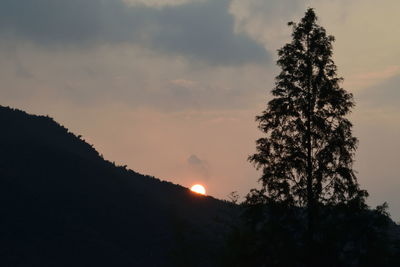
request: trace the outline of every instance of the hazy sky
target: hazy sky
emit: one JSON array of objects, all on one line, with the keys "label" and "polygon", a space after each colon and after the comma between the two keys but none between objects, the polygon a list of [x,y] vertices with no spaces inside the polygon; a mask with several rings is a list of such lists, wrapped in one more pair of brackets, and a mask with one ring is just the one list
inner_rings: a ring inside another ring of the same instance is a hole
[{"label": "hazy sky", "polygon": [[260,175],[246,160],[247,156],[255,152],[255,140],[261,135],[253,118],[264,109],[279,70],[276,66],[276,50],[290,40],[290,28],[285,25],[290,20],[299,21],[307,7],[314,7],[322,25],[335,37],[334,56],[340,75],[345,78],[344,87],[354,94],[357,105],[351,117],[355,134],[360,140],[355,166],[361,186],[370,192],[369,203],[374,206],[387,200],[394,220],[400,220],[400,99],[400,0],[312,0],[89,0],[0,0],[0,104],[19,108],[32,113],[49,115],[75,133],[80,134],[108,159],[142,173],[187,186],[197,182],[204,183],[210,195],[225,199],[230,192],[237,191],[243,196],[252,188],[256,187]]}]

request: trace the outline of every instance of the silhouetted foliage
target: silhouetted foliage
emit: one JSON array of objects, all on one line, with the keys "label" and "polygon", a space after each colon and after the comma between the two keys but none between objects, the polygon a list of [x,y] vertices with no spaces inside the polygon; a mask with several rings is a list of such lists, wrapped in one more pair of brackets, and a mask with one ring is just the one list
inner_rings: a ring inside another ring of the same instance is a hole
[{"label": "silhouetted foliage", "polygon": [[231,192],[228,196],[228,201],[232,203],[233,204],[238,204],[240,196],[239,195],[237,192],[238,191],[235,191]]},{"label": "silhouetted foliage", "polygon": [[267,108],[257,119],[260,129],[266,136],[257,140],[257,153],[248,158],[258,169],[262,169],[261,189],[252,189],[241,206],[243,212],[241,220],[232,226],[232,231],[228,237],[223,266],[399,266],[400,256],[400,228],[390,220],[386,203],[371,211],[365,203],[365,199],[368,195],[366,191],[360,189],[352,167],[354,153],[357,147],[357,139],[352,136],[352,124],[346,117],[354,106],[353,96],[340,87],[341,78],[336,75],[336,67],[332,59],[332,44],[334,38],[326,34],[325,30],[317,24],[317,18],[311,7],[298,24],[292,22],[288,24],[293,27],[292,41],[278,51],[279,57],[277,62],[283,71],[276,77],[275,87],[272,91],[274,98],[268,102]]},{"label": "silhouetted foliage", "polygon": [[313,227],[317,208],[319,204],[326,204],[347,203],[353,199],[367,197],[367,192],[359,189],[356,177],[352,167],[354,152],[357,146],[357,139],[352,136],[352,123],[344,117],[349,113],[354,105],[353,96],[340,87],[341,78],[336,75],[336,67],[332,59],[332,44],[334,37],[326,34],[325,29],[317,24],[317,18],[314,12],[310,7],[298,25],[292,22],[288,24],[293,27],[292,41],[279,50],[279,58],[277,63],[283,71],[276,77],[276,85],[272,92],[274,98],[269,102],[265,111],[257,118],[260,130],[264,132],[267,136],[257,140],[257,153],[248,158],[258,169],[262,169],[263,173],[260,179],[264,188],[266,197],[276,202],[280,202],[290,206],[307,206],[309,228]]},{"label": "silhouetted foliage", "polygon": [[264,266],[365,266],[400,266],[400,228],[379,208],[371,210],[350,205],[327,205],[320,209],[320,220],[316,226],[313,250],[310,256],[306,237],[307,231],[307,214],[305,209],[294,207],[289,208],[281,203],[272,202],[247,205],[243,207],[242,221],[233,226],[230,234],[227,239],[227,245],[222,266],[238,267],[243,266],[253,267]]},{"label": "silhouetted foliage", "polygon": [[233,206],[215,199],[194,194],[187,189],[177,185],[139,174],[123,166],[119,167],[103,159],[93,147],[58,124],[49,117],[29,115],[24,112],[0,106],[0,266],[41,266],[178,266],[178,263],[186,262],[189,256],[198,259],[185,266],[215,266],[215,253],[222,243],[223,226],[216,223],[214,219],[223,212],[229,213]]}]

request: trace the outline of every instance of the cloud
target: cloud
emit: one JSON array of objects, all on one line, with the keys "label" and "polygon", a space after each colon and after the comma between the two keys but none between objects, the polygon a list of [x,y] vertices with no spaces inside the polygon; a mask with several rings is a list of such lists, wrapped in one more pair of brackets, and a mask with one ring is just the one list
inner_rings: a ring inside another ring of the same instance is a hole
[{"label": "cloud", "polygon": [[235,23],[233,15],[229,13],[230,0],[216,0],[181,2],[164,6],[128,5],[122,0],[105,1],[97,0],[2,0],[0,6],[0,37],[5,38],[16,37],[42,45],[51,46],[75,46],[82,47],[86,45],[92,46],[101,43],[132,43],[151,48],[164,53],[183,56],[194,60],[217,65],[226,65],[256,62],[266,62],[270,57],[264,47],[244,33],[235,33],[234,27]]},{"label": "cloud", "polygon": [[209,176],[208,164],[206,161],[199,159],[196,155],[192,154],[187,160],[187,162],[190,167],[195,173],[199,174],[204,178],[208,178]]},{"label": "cloud", "polygon": [[0,78],[2,82],[0,89],[0,97],[4,104],[12,105],[16,101],[25,101],[33,104],[41,102],[53,103],[68,102],[74,105],[90,107],[118,104],[126,105],[132,108],[144,108],[167,112],[245,109],[251,107],[266,95],[265,84],[273,84],[273,77],[269,71],[270,66],[263,66],[255,64],[248,64],[236,66],[198,66],[194,63],[177,57],[163,55],[148,49],[132,45],[102,45],[89,50],[75,49],[49,49],[45,47],[29,44],[18,44],[8,48],[0,43]]},{"label": "cloud", "polygon": [[203,0],[123,0],[126,4],[131,5],[143,5],[148,6],[161,8],[166,6],[170,6],[181,5],[189,2],[198,1],[205,1]]},{"label": "cloud", "polygon": [[274,51],[282,46],[286,42],[287,42],[290,35],[290,27],[287,26],[287,22],[294,20],[296,21],[303,16],[307,6],[305,0],[299,0],[295,1],[289,0],[272,1],[260,0],[232,0],[230,8],[230,12],[235,16],[235,28],[237,32],[243,32],[249,35],[254,39],[266,45],[269,51]]},{"label": "cloud", "polygon": [[188,163],[192,165],[202,165],[203,163],[203,161],[199,159],[196,155],[192,154],[187,160]]}]

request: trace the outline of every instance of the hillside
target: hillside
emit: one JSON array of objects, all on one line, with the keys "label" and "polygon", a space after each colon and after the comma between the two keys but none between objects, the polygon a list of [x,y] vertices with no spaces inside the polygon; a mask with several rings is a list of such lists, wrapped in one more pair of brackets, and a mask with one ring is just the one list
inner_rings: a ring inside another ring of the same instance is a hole
[{"label": "hillside", "polygon": [[5,107],[0,107],[0,248],[0,266],[204,266],[212,266],[214,255],[220,244],[221,234],[224,225],[217,221],[232,211],[232,207],[225,202],[191,193],[187,188],[137,173],[104,160],[94,148],[49,117],[30,115],[24,112]]}]

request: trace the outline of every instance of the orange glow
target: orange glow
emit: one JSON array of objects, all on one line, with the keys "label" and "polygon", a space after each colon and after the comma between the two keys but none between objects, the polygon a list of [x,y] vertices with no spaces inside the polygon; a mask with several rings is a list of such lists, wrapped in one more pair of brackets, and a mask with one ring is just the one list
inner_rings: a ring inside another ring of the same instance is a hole
[{"label": "orange glow", "polygon": [[205,190],[204,186],[203,186],[199,184],[197,184],[193,185],[190,189],[192,191],[199,194],[204,195],[206,194],[206,190]]}]

